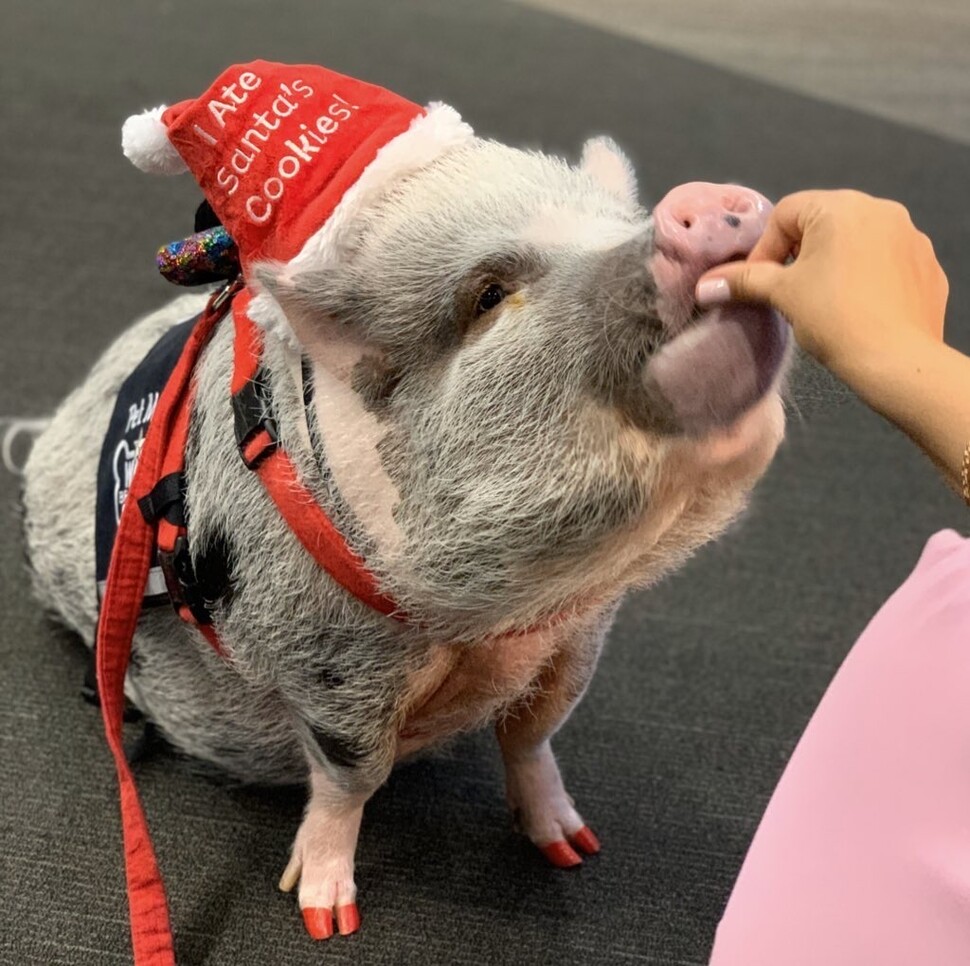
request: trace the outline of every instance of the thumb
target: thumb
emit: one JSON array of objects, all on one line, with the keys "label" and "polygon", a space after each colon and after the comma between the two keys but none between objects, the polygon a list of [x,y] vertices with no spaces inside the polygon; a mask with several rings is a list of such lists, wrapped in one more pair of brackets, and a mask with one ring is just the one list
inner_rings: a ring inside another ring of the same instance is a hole
[{"label": "thumb", "polygon": [[700,308],[734,300],[773,303],[785,268],[776,262],[766,261],[744,261],[724,264],[708,271],[699,280],[695,288],[695,298]]}]

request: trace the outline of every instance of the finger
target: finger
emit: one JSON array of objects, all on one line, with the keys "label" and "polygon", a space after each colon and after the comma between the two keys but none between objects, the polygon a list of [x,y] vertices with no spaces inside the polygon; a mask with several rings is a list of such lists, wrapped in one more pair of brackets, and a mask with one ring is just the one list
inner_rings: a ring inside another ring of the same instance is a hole
[{"label": "finger", "polygon": [[746,260],[759,261],[766,261],[783,264],[794,251],[799,244],[801,239],[800,235],[794,233],[791,225],[780,221],[776,218],[777,208],[770,217],[762,234],[748,255]]},{"label": "finger", "polygon": [[781,199],[772,211],[763,233],[748,256],[748,261],[770,261],[782,264],[791,256],[796,255],[805,232],[819,209],[820,197],[823,193],[814,190],[793,193]]},{"label": "finger", "polygon": [[755,263],[750,261],[725,264],[709,271],[698,281],[695,291],[695,299],[701,308],[734,300],[774,303],[779,284],[788,269],[773,262],[760,261]]}]

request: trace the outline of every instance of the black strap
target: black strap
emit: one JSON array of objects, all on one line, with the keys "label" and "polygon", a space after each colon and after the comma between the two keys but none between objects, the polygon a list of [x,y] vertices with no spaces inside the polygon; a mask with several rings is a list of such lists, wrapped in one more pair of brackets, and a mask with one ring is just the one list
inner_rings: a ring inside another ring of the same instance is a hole
[{"label": "black strap", "polygon": [[176,539],[174,548],[170,551],[158,550],[158,557],[165,579],[168,592],[174,608],[179,612],[183,606],[187,608],[196,622],[201,625],[207,625],[213,621],[207,605],[203,589],[197,578],[189,550],[187,534],[180,534]]},{"label": "black strap", "polygon": [[[249,469],[255,469],[263,459],[277,448],[279,436],[277,423],[272,413],[272,398],[269,382],[268,374],[264,368],[260,367],[255,374],[232,398],[236,442],[244,462]],[[258,433],[265,432],[265,445],[255,454],[248,451],[247,446]]]},{"label": "black strap", "polygon": [[174,525],[182,527],[186,526],[184,507],[184,498],[186,490],[186,480],[183,472],[173,472],[160,479],[149,494],[139,500],[138,505],[143,517],[148,524],[154,524],[164,518]]}]

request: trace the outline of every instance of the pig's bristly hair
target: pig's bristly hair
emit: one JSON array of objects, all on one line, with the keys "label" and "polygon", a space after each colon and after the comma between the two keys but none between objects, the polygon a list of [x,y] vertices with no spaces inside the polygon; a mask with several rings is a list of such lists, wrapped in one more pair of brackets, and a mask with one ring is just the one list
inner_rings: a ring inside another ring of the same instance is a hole
[{"label": "pig's bristly hair", "polygon": [[[284,335],[306,318],[333,319],[358,344],[359,356],[376,351],[406,375],[375,437],[386,493],[404,494],[398,506],[387,508],[402,536],[392,554],[373,542],[358,513],[348,514],[349,535],[404,606],[449,633],[468,635],[479,629],[526,625],[548,614],[615,597],[631,584],[653,582],[717,532],[743,504],[739,491],[731,485],[709,491],[701,472],[681,468],[692,485],[677,484],[669,443],[628,427],[608,403],[592,404],[587,396],[591,366],[619,369],[624,361],[623,329],[631,312],[644,309],[632,296],[633,276],[612,276],[583,295],[567,287],[546,309],[557,319],[557,334],[542,335],[549,323],[540,304],[511,309],[517,324],[497,323],[462,346],[450,343],[439,321],[450,313],[451,291],[481,253],[513,246],[533,212],[566,196],[577,199],[579,212],[637,211],[628,162],[605,157],[616,147],[601,140],[584,152],[585,165],[579,171],[554,160],[477,140],[383,190],[380,204],[355,210],[353,248],[335,259],[331,249],[290,266],[258,266],[255,278],[291,318]],[[585,258],[582,247],[553,256],[566,261]],[[326,330],[319,329],[319,356],[326,367]],[[470,188],[478,169],[487,169],[491,180]],[[600,324],[591,327],[582,315],[593,310]]]},{"label": "pig's bristly hair", "polygon": [[[220,547],[229,559],[230,590],[213,605],[227,661],[161,608],[139,622],[128,690],[178,748],[247,781],[302,781],[310,759],[342,789],[366,795],[387,776],[414,681],[449,644],[476,645],[512,626],[521,630],[564,610],[564,621],[540,631],[558,647],[583,641],[593,659],[624,588],[656,579],[725,527],[738,513],[782,436],[780,408],[756,414],[751,444],[715,466],[703,445],[657,437],[624,416],[608,386],[639,330],[622,324],[631,303],[602,284],[605,241],[647,221],[616,186],[624,164],[599,160],[592,171],[488,142],[472,140],[388,185],[349,218],[336,264],[322,251],[317,263],[278,277],[308,313],[339,321],[348,353],[376,356],[398,380],[394,392],[368,415],[374,462],[337,466],[325,426],[306,423],[285,319],[266,342],[266,364],[283,442],[311,493],[394,598],[423,621],[393,624],[341,590],[299,546],[257,479],[240,464],[227,388],[232,367],[231,326],[218,330],[200,362],[189,445],[187,506],[193,554]],[[25,518],[37,596],[90,643],[97,623],[92,527],[63,525],[88,518],[95,501],[96,464],[117,386],[168,327],[199,312],[206,296],[189,296],[135,325],[119,338],[37,441],[26,468]],[[456,294],[486,256],[511,249],[527,253],[528,283],[484,317],[464,319]],[[526,238],[549,210],[565,208],[581,231],[538,247]],[[387,541],[367,503],[339,482],[355,471],[400,534]],[[521,694],[497,686],[459,726],[504,713]],[[334,362],[310,326],[302,332],[318,368]],[[355,393],[360,369],[333,369]],[[337,750],[353,767],[334,763],[323,749]]]}]

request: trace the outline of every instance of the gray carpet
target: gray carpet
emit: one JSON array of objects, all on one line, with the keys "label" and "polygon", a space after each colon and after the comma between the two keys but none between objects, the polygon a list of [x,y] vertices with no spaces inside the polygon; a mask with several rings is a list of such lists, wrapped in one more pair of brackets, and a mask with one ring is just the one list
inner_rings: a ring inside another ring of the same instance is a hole
[{"label": "gray carpet", "polygon": [[[966,513],[907,442],[817,370],[805,366],[796,378],[789,438],[741,525],[654,592],[627,601],[587,699],[556,742],[566,779],[605,850],[576,872],[551,871],[508,827],[497,754],[487,734],[464,739],[439,760],[399,769],[366,810],[358,861],[364,929],[354,937],[316,946],[305,936],[292,899],[274,889],[301,811],[300,796],[225,789],[165,753],[148,758],[137,774],[168,886],[181,959],[185,963],[609,963],[704,964],[719,916],[766,799],[826,683],[868,617],[911,567],[927,534],[943,526],[966,526]],[[188,179],[151,179],[131,169],[118,150],[120,120],[137,108],[198,93],[228,63],[253,57],[321,63],[389,86],[418,101],[440,98],[456,105],[479,132],[576,156],[585,135],[611,132],[635,157],[647,199],[687,179],[740,180],[775,196],[802,186],[850,185],[903,200],[932,237],[952,283],[949,336],[970,350],[970,222],[965,215],[970,149],[770,88],[658,50],[515,6],[469,0],[236,3],[230,7],[141,0],[62,5],[49,0],[6,8],[0,46],[3,319],[4,337],[0,415],[44,414],[73,386],[116,332],[172,293],[152,270],[154,247],[186,232],[197,199]],[[115,779],[97,713],[77,698],[84,660],[76,643],[48,623],[28,599],[15,516],[16,480],[0,472],[4,538],[0,550],[0,803],[0,961],[11,964],[123,963],[129,955]]]}]

